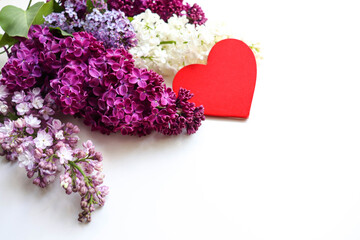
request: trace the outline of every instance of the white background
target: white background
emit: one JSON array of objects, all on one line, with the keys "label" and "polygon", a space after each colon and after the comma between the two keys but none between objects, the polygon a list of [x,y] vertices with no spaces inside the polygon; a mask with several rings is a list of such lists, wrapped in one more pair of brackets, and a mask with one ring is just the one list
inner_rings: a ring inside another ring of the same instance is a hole
[{"label": "white background", "polygon": [[[246,121],[208,117],[196,135],[190,136],[166,137],[156,134],[142,138],[117,135],[106,136],[91,132],[80,122],[82,140],[92,139],[104,156],[104,167],[106,183],[112,188],[105,207],[94,212],[91,224],[81,224],[77,222],[77,214],[80,210],[78,197],[66,195],[57,182],[46,190],[39,189],[26,178],[24,169],[0,159],[0,239],[63,239],[70,236],[75,239],[168,240],[348,240],[360,240],[360,155],[359,151],[360,121],[360,45],[358,0],[313,0],[292,1],[286,0],[253,0],[249,1],[227,0],[218,1],[198,0],[209,18],[216,21],[224,21],[238,34],[251,41],[261,43],[263,57],[258,70],[258,79],[250,118]],[[0,0],[0,7],[11,4],[26,8],[27,0]],[[6,61],[2,56],[1,65]]]}]

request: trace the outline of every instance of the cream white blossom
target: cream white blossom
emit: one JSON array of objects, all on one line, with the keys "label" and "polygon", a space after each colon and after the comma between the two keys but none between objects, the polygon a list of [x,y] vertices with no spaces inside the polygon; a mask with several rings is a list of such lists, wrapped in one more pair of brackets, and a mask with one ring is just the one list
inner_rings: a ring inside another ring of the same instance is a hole
[{"label": "cream white blossom", "polygon": [[0,112],[2,115],[6,115],[8,111],[8,106],[6,102],[4,101],[0,101]]},{"label": "cream white blossom", "polygon": [[180,17],[176,16],[171,17],[166,24],[158,15],[147,9],[145,12],[134,17],[132,24],[136,32],[138,41],[138,45],[129,51],[134,56],[136,67],[151,69],[164,76],[172,78],[182,67],[192,64],[206,64],[208,55],[213,46],[218,42],[224,39],[232,37],[225,33],[226,29],[224,26],[209,23],[195,27],[195,25],[188,23],[188,19],[184,16]]},{"label": "cream white blossom", "polygon": [[37,133],[37,137],[34,140],[34,142],[37,148],[42,149],[44,149],[52,145],[53,143],[53,139],[51,135],[47,133],[43,130],[42,130]]},{"label": "cream white blossom", "polygon": [[4,99],[8,96],[8,92],[6,86],[7,85],[0,85],[0,99]]},{"label": "cream white blossom", "polygon": [[44,99],[42,97],[38,96],[39,97],[35,97],[32,102],[32,106],[36,109],[41,109],[43,107]]},{"label": "cream white blossom", "polygon": [[134,17],[132,24],[136,32],[138,41],[138,45],[129,51],[134,56],[137,67],[151,69],[165,76],[174,76],[178,70],[187,65],[198,63],[204,65],[207,61],[207,57],[211,48],[219,41],[230,37],[223,33],[218,29],[206,25],[196,26],[188,23],[188,19],[184,16],[180,17],[176,16],[170,18],[166,24],[158,15],[147,9],[145,12]]},{"label": "cream white blossom", "polygon": [[55,137],[55,139],[60,140],[61,140],[65,139],[63,130],[59,130],[61,131],[56,132]]},{"label": "cream white blossom", "polygon": [[35,118],[32,114],[28,116],[25,116],[24,118],[27,126],[33,128],[40,128],[41,120],[36,117]]},{"label": "cream white blossom", "polygon": [[19,104],[16,106],[16,109],[19,115],[22,115],[20,116],[24,115],[30,111],[30,108],[28,103],[24,102]]},{"label": "cream white blossom", "polygon": [[59,162],[62,164],[67,163],[67,162],[72,160],[73,158],[73,152],[72,150],[67,148],[63,146],[63,147],[60,148],[56,153],[59,159]]},{"label": "cream white blossom", "polygon": [[31,168],[33,166],[35,159],[35,157],[28,151],[26,151],[24,152],[20,154],[19,154],[18,158],[18,162],[20,167],[26,167]]}]

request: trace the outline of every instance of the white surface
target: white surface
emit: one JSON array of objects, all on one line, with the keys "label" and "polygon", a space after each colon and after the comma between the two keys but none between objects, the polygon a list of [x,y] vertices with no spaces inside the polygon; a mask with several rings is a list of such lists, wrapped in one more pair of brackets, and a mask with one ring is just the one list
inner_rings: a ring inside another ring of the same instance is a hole
[{"label": "white surface", "polygon": [[[113,135],[109,137],[91,132],[78,122],[82,128],[81,140],[92,139],[105,156],[104,167],[106,183],[112,188],[106,206],[93,213],[93,222],[87,225],[77,223],[79,199],[73,196],[67,196],[57,182],[45,191],[39,189],[26,178],[24,170],[1,159],[0,166],[0,239],[62,239],[69,236],[73,239],[169,240],[239,240],[360,240],[360,155],[359,151],[360,121],[360,78],[359,67],[360,46],[358,1],[306,0],[299,2],[284,0],[260,0],[244,1],[232,0],[214,1],[198,0],[209,18],[226,22],[247,39],[261,42],[264,58],[259,67],[258,79],[250,119],[245,121],[209,118],[204,122],[198,133],[192,136],[164,137],[157,134],[142,138]],[[0,0],[0,8],[9,3],[25,7],[28,1],[16,0]]]}]

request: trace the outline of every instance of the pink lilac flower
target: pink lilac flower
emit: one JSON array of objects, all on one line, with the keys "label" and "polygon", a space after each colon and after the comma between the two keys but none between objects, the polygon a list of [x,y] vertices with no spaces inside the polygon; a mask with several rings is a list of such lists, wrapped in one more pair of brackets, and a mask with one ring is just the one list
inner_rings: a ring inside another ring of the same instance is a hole
[{"label": "pink lilac flower", "polygon": [[[108,193],[108,187],[102,185],[104,176],[101,172],[102,170],[102,158],[101,153],[95,151],[95,147],[88,143],[84,146],[84,150],[77,148],[79,128],[71,123],[63,124],[60,120],[52,118],[56,108],[56,104],[48,95],[42,99],[40,88],[32,88],[24,90],[6,95],[0,95],[0,100],[8,107],[9,111],[0,115],[0,143],[1,153],[10,161],[17,161],[20,167],[25,168],[28,178],[32,178],[34,184],[42,188],[46,187],[55,180],[62,168],[64,173],[60,177],[62,186],[68,195],[77,191],[81,197],[81,205],[82,211],[79,215],[79,221],[90,221],[92,212],[94,211],[96,206],[103,206],[105,202],[105,197]],[[23,117],[19,114],[18,107],[21,104],[29,106],[29,111],[27,111]],[[36,98],[43,103],[43,107],[39,109],[31,104]],[[52,110],[45,110],[48,114],[45,119],[42,111],[45,107]],[[0,85],[2,91],[7,92],[6,86]],[[63,183],[64,176],[68,176],[66,184]]]}]

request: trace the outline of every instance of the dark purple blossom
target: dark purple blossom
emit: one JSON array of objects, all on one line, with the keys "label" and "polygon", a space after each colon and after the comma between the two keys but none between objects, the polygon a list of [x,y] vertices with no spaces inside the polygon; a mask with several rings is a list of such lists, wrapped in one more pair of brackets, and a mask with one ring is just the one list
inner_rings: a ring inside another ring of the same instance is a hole
[{"label": "dark purple blossom", "polygon": [[128,79],[129,83],[134,84],[139,84],[137,85],[141,88],[143,88],[147,86],[147,80],[149,80],[149,75],[146,70],[142,69],[134,68],[131,75],[133,75]]},{"label": "dark purple blossom", "polygon": [[56,38],[50,33],[48,28],[43,28],[37,25],[30,27],[28,38],[21,41],[13,46],[8,61],[2,69],[2,77],[0,81],[2,84],[6,85],[9,91],[16,91],[23,90],[38,86],[46,88],[48,83],[45,76],[51,77],[61,66],[57,56],[60,50],[60,47]]},{"label": "dark purple blossom", "polygon": [[145,1],[147,0],[108,0],[107,3],[110,10],[114,9],[116,10],[120,10],[125,13],[126,16],[131,17],[132,17],[141,13],[145,11],[146,7],[145,6]]},{"label": "dark purple blossom", "polygon": [[186,13],[186,15],[189,21],[189,23],[197,25],[202,25],[206,23],[207,19],[205,16],[205,14],[200,6],[197,4],[195,3],[192,7],[191,5],[187,3],[184,7],[184,9]]},{"label": "dark purple blossom", "polygon": [[124,12],[126,16],[131,17],[139,14],[143,12],[147,9],[149,9],[154,13],[159,14],[160,18],[166,21],[174,15],[178,16],[182,16],[186,15],[189,20],[189,23],[197,25],[203,25],[207,20],[203,11],[198,4],[191,5],[187,3],[183,3],[183,0],[108,0],[108,5],[109,9],[113,9],[120,10]]}]

